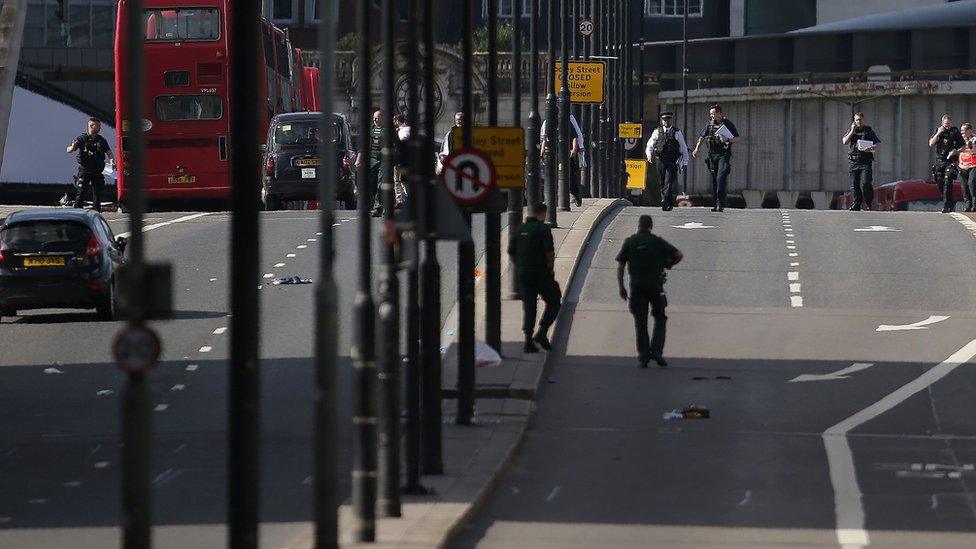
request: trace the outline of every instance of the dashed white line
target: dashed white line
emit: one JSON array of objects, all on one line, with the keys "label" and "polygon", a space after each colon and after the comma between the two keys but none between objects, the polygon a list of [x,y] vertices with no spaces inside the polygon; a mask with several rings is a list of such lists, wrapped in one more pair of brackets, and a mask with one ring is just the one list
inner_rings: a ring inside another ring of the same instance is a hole
[{"label": "dashed white line", "polygon": [[158,412],[162,412],[167,410],[168,408],[168,404],[158,404],[154,409],[154,411]]},{"label": "dashed white line", "polygon": [[789,257],[798,257],[799,254],[794,252],[793,252],[788,254]]},{"label": "dashed white line", "polygon": [[791,250],[795,250],[796,248],[796,246],[794,245],[787,245],[787,249]]},{"label": "dashed white line", "polygon": [[801,291],[801,284],[799,283],[791,283],[790,285],[789,283],[790,293],[800,293]]},{"label": "dashed white line", "polygon": [[201,346],[199,350],[200,353],[208,353],[212,351],[212,347],[210,346]]},{"label": "dashed white line", "polygon": [[275,275],[272,273],[265,273],[263,276],[263,278],[267,279],[274,278]]},{"label": "dashed white line", "polygon": [[181,391],[185,389],[185,385],[183,384],[175,384],[171,389],[171,391]]},{"label": "dashed white line", "polygon": [[314,238],[309,238],[308,237],[307,242],[315,242],[318,240]]},{"label": "dashed white line", "polygon": [[789,272],[787,273],[787,277],[789,281],[795,281],[799,280],[799,272],[793,271],[794,272]]},{"label": "dashed white line", "polygon": [[[184,222],[212,214],[209,212],[204,212],[180,217],[172,220],[154,224],[143,227],[142,232],[147,232],[161,227]],[[117,237],[128,238],[132,234],[129,232],[118,233]]]},{"label": "dashed white line", "polygon": [[108,467],[110,463],[109,461],[99,461],[94,464],[94,468],[99,469],[104,469]]},{"label": "dashed white line", "polygon": [[220,327],[212,331],[213,335],[221,335],[227,332],[228,328],[226,327]]},{"label": "dashed white line", "polygon": [[791,307],[798,308],[804,307],[803,306],[803,300],[802,296],[791,296],[790,301],[791,299]]},{"label": "dashed white line", "polygon": [[307,247],[307,245],[303,245],[305,244],[296,246],[296,249],[306,249]]},{"label": "dashed white line", "polygon": [[799,262],[791,262],[790,265],[792,267],[797,267],[799,266]]},{"label": "dashed white line", "polygon": [[749,503],[752,494],[751,490],[747,490],[744,495],[743,499],[738,503],[738,506],[743,506]]},{"label": "dashed white line", "polygon": [[549,495],[547,496],[546,501],[548,502],[552,502],[557,496],[560,490],[560,486],[555,486]]},{"label": "dashed white line", "polygon": [[297,257],[297,255],[293,253],[290,253],[285,256],[288,258],[293,258]]},{"label": "dashed white line", "polygon": [[274,268],[278,268],[283,267],[287,264],[280,262],[274,265]]},{"label": "dashed white line", "polygon": [[795,244],[795,241],[793,240],[786,240],[787,244]]},{"label": "dashed white line", "polygon": [[190,364],[186,366],[186,371],[195,371],[197,370],[199,366],[196,364]]}]

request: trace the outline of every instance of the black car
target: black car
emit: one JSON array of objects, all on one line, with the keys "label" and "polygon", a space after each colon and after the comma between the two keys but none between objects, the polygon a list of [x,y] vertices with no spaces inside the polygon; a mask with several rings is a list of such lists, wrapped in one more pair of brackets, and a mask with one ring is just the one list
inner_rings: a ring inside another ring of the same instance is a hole
[{"label": "black car", "polygon": [[83,209],[39,208],[11,213],[0,226],[0,316],[15,316],[18,310],[46,308],[94,308],[102,319],[110,320],[116,317],[116,293],[115,274],[124,261],[125,238],[115,238],[110,227],[99,213]]},{"label": "black car", "polygon": [[[321,138],[319,134],[319,111],[278,114],[270,121],[263,162],[263,180],[261,199],[266,210],[279,210],[283,202],[290,200],[317,200],[317,170],[320,163],[318,148]],[[335,200],[341,202],[346,209],[356,208],[356,192],[353,165],[355,159],[348,122],[344,115],[334,112],[332,139],[336,147],[336,190]]]}]

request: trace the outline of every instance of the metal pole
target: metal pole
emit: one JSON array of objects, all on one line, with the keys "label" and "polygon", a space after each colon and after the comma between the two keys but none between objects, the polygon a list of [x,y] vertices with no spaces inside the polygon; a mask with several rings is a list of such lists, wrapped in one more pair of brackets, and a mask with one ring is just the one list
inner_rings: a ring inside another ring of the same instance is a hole
[{"label": "metal pole", "polygon": [[[585,188],[591,198],[597,195],[593,192],[592,181],[593,151],[594,149],[592,135],[594,109],[593,105],[586,105],[581,108],[582,120],[582,130],[585,137],[585,146],[582,150],[586,160],[586,165],[583,169],[582,178],[580,185],[581,191]],[[594,33],[587,37],[581,37],[581,44],[583,60],[588,61],[593,53],[593,43]],[[581,0],[580,17],[592,20],[593,12],[592,0]]]},{"label": "metal pole", "polygon": [[230,27],[232,43],[231,73],[237,83],[231,90],[231,141],[234,145],[231,156],[231,173],[234,183],[232,193],[233,212],[232,216],[231,353],[229,409],[230,437],[228,461],[229,471],[229,547],[253,548],[258,546],[259,464],[259,335],[260,317],[258,287],[260,278],[259,253],[258,199],[260,184],[258,151],[261,140],[258,110],[254,107],[264,102],[259,97],[257,83],[262,76],[258,68],[262,62],[257,37],[260,32],[260,5],[256,2],[244,2],[234,6]]},{"label": "metal pole", "polygon": [[[152,460],[152,425],[149,393],[144,372],[129,372],[122,396],[122,492],[123,546],[127,549],[147,549],[151,546],[152,526],[151,482]],[[129,169],[127,176],[130,188],[129,205],[130,210],[129,265],[135,281],[141,280],[144,270],[144,237],[142,231],[144,212],[146,207],[145,188],[145,134],[139,129],[145,110],[145,77],[143,0],[130,0],[129,4],[126,31],[129,60],[124,83],[129,91],[126,114],[130,129],[127,133]],[[141,328],[144,323],[145,311],[141,294],[135,284],[127,284],[122,288],[130,305],[129,328]]]},{"label": "metal pole", "polygon": [[[688,0],[684,0],[684,10],[682,22],[682,31],[683,35],[682,50],[682,73],[681,80],[683,100],[682,107],[683,120],[681,130],[686,136],[690,135],[688,127],[688,99],[687,76],[689,71],[688,64],[688,37],[687,33],[688,13]],[[683,194],[687,196],[688,190],[688,170],[686,166],[682,172],[682,178]]]},{"label": "metal pole", "polygon": [[395,99],[395,66],[396,58],[394,36],[397,13],[396,0],[385,0],[383,7],[383,26],[382,35],[384,54],[383,80],[384,92],[383,110],[385,115],[384,124],[381,193],[381,199],[384,206],[383,216],[386,239],[383,249],[383,263],[379,281],[379,295],[380,303],[378,308],[380,353],[379,386],[382,400],[379,421],[379,454],[378,481],[380,492],[377,503],[381,517],[400,517],[400,456],[399,452],[400,434],[399,369],[401,365],[400,338],[400,296],[395,243],[392,239],[395,228],[394,160],[396,132],[393,119],[396,108]]},{"label": "metal pole", "polygon": [[639,118],[642,124],[646,115],[645,94],[645,48],[646,26],[647,18],[641,9],[640,15],[639,28],[640,31],[639,36],[640,45],[639,50],[639,76],[640,80],[639,85]]},{"label": "metal pole", "polygon": [[[470,425],[474,412],[474,390],[475,380],[474,349],[475,321],[474,278],[475,262],[474,243],[470,241],[461,241],[458,246],[459,263],[458,268],[459,337],[458,352],[458,400],[456,425]],[[463,89],[462,108],[464,119],[462,129],[463,147],[471,147],[473,143],[473,56],[472,23],[473,11],[471,2],[463,2],[462,18],[463,54]],[[472,226],[470,209],[465,209],[463,216],[468,228]]]},{"label": "metal pole", "polygon": [[[595,173],[594,180],[595,195],[601,198],[606,198],[606,154],[605,129],[607,114],[606,100],[598,106],[594,135],[597,147],[594,156],[595,164],[593,169]],[[603,56],[607,56],[606,38],[609,34],[606,23],[608,19],[606,0],[594,0],[594,15],[599,15],[595,31],[598,38],[596,51]]]},{"label": "metal pole", "polygon": [[624,0],[617,0],[614,15],[614,26],[615,54],[617,58],[615,68],[616,111],[615,122],[613,126],[614,146],[614,161],[613,165],[615,186],[613,197],[623,197],[623,181],[621,177],[621,167],[623,163],[622,144],[619,138],[619,124],[625,121],[626,114],[625,109],[624,81],[623,76],[624,70],[623,35],[623,22]]},{"label": "metal pole", "polygon": [[570,112],[571,106],[568,79],[569,53],[571,46],[568,33],[569,15],[569,5],[572,0],[561,0],[561,59],[562,63],[561,70],[562,83],[559,94],[559,113],[560,117],[559,130],[560,148],[559,146],[560,182],[559,205],[561,211],[570,211],[570,174],[571,170],[570,163]]},{"label": "metal pole", "polygon": [[556,25],[557,16],[556,7],[557,0],[548,0],[548,16],[547,87],[545,123],[546,131],[544,146],[546,151],[545,162],[545,202],[548,206],[547,221],[552,227],[557,227],[556,214],[557,188],[556,181],[558,175],[556,147],[558,131],[557,112],[557,101],[555,93]]},{"label": "metal pole", "polygon": [[408,91],[408,122],[411,126],[411,135],[407,144],[409,193],[407,202],[415,238],[411,242],[414,259],[409,266],[407,305],[407,362],[405,386],[406,399],[405,473],[406,477],[403,493],[413,495],[426,494],[427,490],[420,484],[421,464],[421,387],[422,379],[421,348],[420,265],[420,244],[423,209],[423,199],[430,193],[425,189],[424,166],[422,162],[424,145],[421,136],[420,100],[418,80],[421,57],[419,48],[421,29],[418,2],[414,1],[408,13],[407,32],[408,33],[406,75]]},{"label": "metal pole", "polygon": [[[319,145],[319,155],[322,162],[317,181],[320,210],[319,218],[321,237],[319,260],[320,279],[317,286],[316,329],[315,341],[316,357],[315,439],[314,484],[315,545],[317,549],[338,548],[339,467],[338,462],[338,299],[333,267],[334,259],[333,210],[337,169],[335,145],[331,139],[323,139]],[[319,96],[322,113],[319,124],[319,135],[332,136],[334,96],[336,4],[323,5],[320,13],[319,42],[321,51]]]},{"label": "metal pole", "polygon": [[353,422],[355,429],[354,462],[352,476],[352,501],[355,518],[353,535],[356,542],[371,542],[375,540],[377,469],[377,416],[375,398],[376,363],[375,352],[375,312],[371,289],[372,278],[371,259],[371,192],[369,188],[371,165],[369,151],[372,122],[370,80],[368,76],[371,72],[370,19],[371,0],[360,0],[358,12],[358,39],[359,147],[362,160],[357,177],[360,183],[358,241],[359,260],[358,285],[354,306],[355,334],[350,353],[355,368],[354,409]]},{"label": "metal pole", "polygon": [[540,0],[530,0],[531,4],[530,25],[530,108],[528,128],[528,175],[527,202],[530,211],[533,206],[540,201],[540,159],[539,148],[541,121],[538,110],[539,102],[539,50],[540,46],[539,23]]},{"label": "metal pole", "polygon": [[[521,108],[522,94],[522,10],[521,1],[517,1],[513,9],[512,62],[512,88],[513,126],[522,127],[522,112]],[[521,221],[522,213],[523,189],[515,188],[508,190],[508,231],[509,243],[514,239]],[[509,299],[517,299],[519,294],[516,272],[514,268],[509,268]]]},{"label": "metal pole", "polygon": [[[485,340],[488,345],[501,354],[501,213],[497,211],[490,211],[485,214],[485,256],[486,262],[485,301]],[[497,34],[498,0],[488,0],[489,9],[488,30],[488,50],[487,85],[489,126],[498,126],[497,51]],[[513,4],[513,19],[517,10]]]},{"label": "metal pole", "polygon": [[425,474],[443,474],[442,443],[440,324],[440,291],[441,285],[439,264],[437,254],[437,184],[434,167],[434,137],[436,118],[434,99],[435,73],[433,26],[434,18],[434,0],[424,0],[422,23],[424,61],[423,70],[424,133],[422,163],[423,175],[426,185],[424,196],[424,257],[421,270],[423,307],[421,327],[422,334],[421,357],[423,366],[422,379],[422,469]]}]

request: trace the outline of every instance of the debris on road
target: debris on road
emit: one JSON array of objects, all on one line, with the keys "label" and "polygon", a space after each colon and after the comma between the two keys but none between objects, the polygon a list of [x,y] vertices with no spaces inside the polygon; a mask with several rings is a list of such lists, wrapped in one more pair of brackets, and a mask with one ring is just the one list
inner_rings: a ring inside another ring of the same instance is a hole
[{"label": "debris on road", "polygon": [[64,372],[58,368],[56,367],[51,367],[44,369],[43,373],[46,374],[63,374]]},{"label": "debris on road", "polygon": [[287,276],[278,278],[271,283],[274,285],[288,285],[309,284],[313,283],[311,279],[302,278],[297,276]]},{"label": "debris on road", "polygon": [[475,363],[476,367],[492,367],[501,365],[502,359],[498,352],[484,342],[476,339],[475,352]]},{"label": "debris on road", "polygon": [[677,408],[663,414],[663,419],[668,420],[710,418],[710,412],[708,408],[696,405],[691,405],[681,409],[677,409]]},{"label": "debris on road", "polygon": [[96,392],[97,397],[98,396],[108,396],[114,394],[114,390],[105,389],[104,390],[100,390]]}]

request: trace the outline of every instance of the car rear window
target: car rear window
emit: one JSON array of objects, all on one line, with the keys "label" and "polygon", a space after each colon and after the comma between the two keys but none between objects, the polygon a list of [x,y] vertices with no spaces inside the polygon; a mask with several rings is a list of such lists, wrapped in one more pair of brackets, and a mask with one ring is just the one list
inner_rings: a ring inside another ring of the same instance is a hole
[{"label": "car rear window", "polygon": [[35,221],[14,224],[6,227],[0,232],[0,241],[5,249],[22,252],[74,252],[85,248],[91,235],[89,228],[83,224],[67,221]]},{"label": "car rear window", "polygon": [[[294,120],[279,122],[275,128],[275,142],[282,146],[297,145],[311,145],[321,142],[317,120],[312,119],[310,120]],[[333,139],[335,139],[336,134],[339,130],[335,125],[333,128]]]}]

